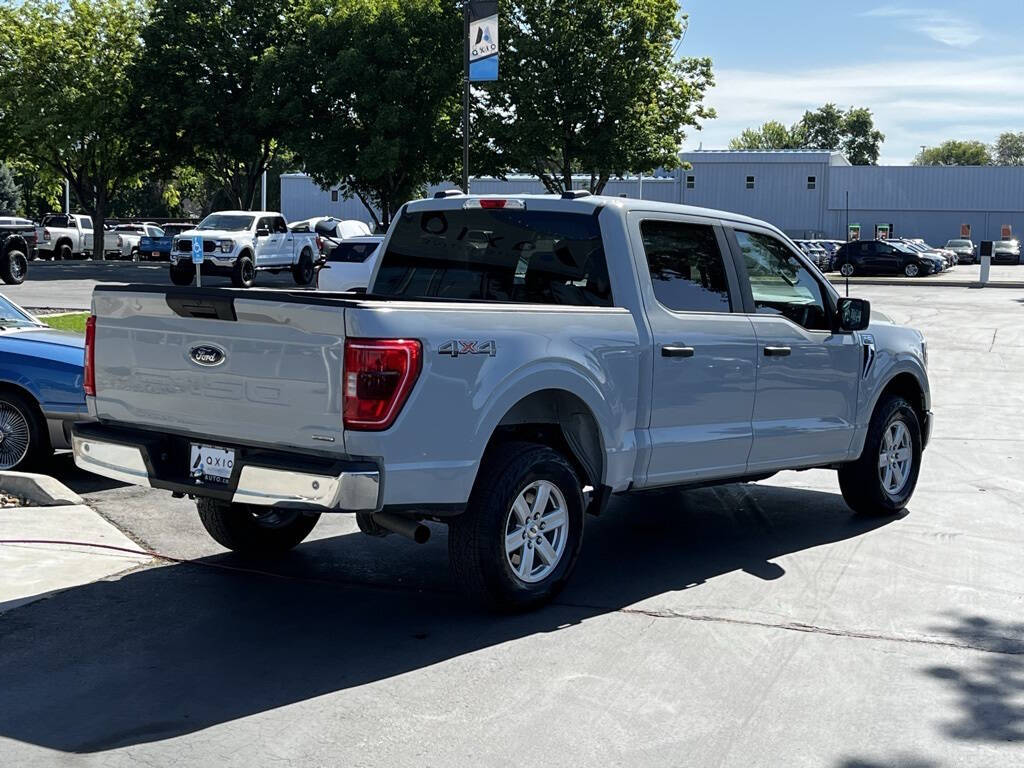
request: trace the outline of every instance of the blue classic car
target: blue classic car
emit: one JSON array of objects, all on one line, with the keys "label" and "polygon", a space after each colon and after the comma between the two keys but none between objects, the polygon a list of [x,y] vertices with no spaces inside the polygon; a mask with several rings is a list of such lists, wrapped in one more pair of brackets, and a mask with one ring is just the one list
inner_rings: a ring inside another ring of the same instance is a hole
[{"label": "blue classic car", "polygon": [[56,448],[70,447],[70,424],[87,416],[83,387],[84,339],[81,335],[51,329],[0,294],[0,470],[26,470],[41,465]]}]

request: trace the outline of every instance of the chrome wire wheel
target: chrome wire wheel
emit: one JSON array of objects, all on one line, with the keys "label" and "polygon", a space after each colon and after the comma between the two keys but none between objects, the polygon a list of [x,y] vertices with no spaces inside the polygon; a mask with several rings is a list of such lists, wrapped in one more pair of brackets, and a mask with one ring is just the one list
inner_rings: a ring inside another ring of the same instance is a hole
[{"label": "chrome wire wheel", "polygon": [[526,583],[539,583],[552,574],[565,552],[569,531],[569,521],[565,497],[553,482],[541,480],[530,484],[518,495],[508,514],[505,530],[505,547],[507,562],[518,579]]},{"label": "chrome wire wheel", "polygon": [[902,492],[910,477],[913,460],[913,445],[910,432],[902,421],[897,420],[889,424],[883,436],[879,455],[878,472],[883,490],[892,497],[896,497]]},{"label": "chrome wire wheel", "polygon": [[30,444],[30,430],[28,421],[23,413],[11,403],[0,400],[0,470],[9,470],[21,463],[28,453]]}]

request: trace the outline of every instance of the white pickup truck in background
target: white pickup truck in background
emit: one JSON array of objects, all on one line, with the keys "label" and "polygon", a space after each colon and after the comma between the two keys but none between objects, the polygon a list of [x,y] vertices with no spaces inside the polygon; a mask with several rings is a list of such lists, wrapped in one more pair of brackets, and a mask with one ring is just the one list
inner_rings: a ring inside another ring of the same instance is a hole
[{"label": "white pickup truck in background", "polygon": [[275,274],[289,269],[298,285],[309,285],[314,281],[316,261],[320,258],[320,240],[317,234],[290,231],[281,213],[253,211],[223,211],[210,214],[196,228],[182,232],[173,242],[170,257],[170,276],[173,284],[181,286],[192,284],[195,276],[195,268],[191,261],[193,237],[203,237],[204,260],[201,268],[202,274],[229,276],[236,287],[250,288],[255,282],[257,271],[268,271]]},{"label": "white pickup truck in background", "polygon": [[[163,230],[155,224],[148,223],[140,224],[121,224],[116,226],[113,231],[118,254],[122,258],[130,259],[134,261],[140,261],[140,243],[143,236],[154,238],[160,238],[164,236]],[[111,233],[107,233],[105,240],[109,238]]]},{"label": "white pickup truck in background", "polygon": [[[39,258],[55,260],[65,260],[73,258],[90,258],[94,256],[94,227],[91,217],[83,214],[46,214],[37,232],[37,250]],[[103,256],[109,255],[116,256],[122,254],[122,248],[119,238],[119,233],[115,231],[104,231]],[[130,251],[124,251],[126,256]]]}]

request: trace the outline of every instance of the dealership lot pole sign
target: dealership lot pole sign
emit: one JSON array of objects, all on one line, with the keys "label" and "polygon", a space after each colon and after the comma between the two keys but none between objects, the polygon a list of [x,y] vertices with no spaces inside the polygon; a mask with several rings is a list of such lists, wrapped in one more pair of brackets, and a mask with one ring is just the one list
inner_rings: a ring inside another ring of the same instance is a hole
[{"label": "dealership lot pole sign", "polygon": [[1004,224],[1001,228],[1001,240],[1008,240],[1012,239],[1012,225]]},{"label": "dealership lot pole sign", "polygon": [[498,13],[498,0],[465,0],[463,8],[465,33],[464,59],[465,65],[463,130],[464,136],[463,159],[463,192],[469,194],[469,151],[471,92],[471,82],[486,82],[498,80],[499,46]]}]

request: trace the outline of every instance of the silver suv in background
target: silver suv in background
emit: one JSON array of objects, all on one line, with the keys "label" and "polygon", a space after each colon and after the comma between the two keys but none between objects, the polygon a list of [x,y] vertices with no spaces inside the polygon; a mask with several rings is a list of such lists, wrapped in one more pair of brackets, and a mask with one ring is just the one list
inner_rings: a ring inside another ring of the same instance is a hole
[{"label": "silver suv in background", "polygon": [[958,263],[963,264],[973,263],[976,259],[976,248],[973,242],[969,239],[952,239],[947,241],[945,248],[952,251],[957,255]]}]

